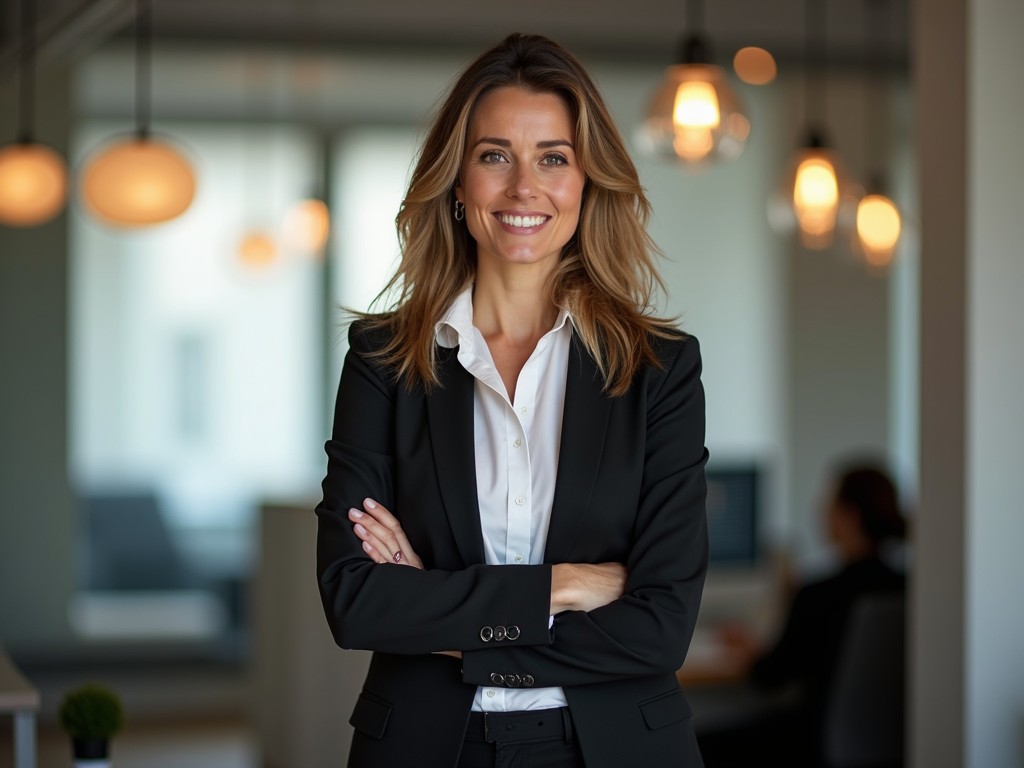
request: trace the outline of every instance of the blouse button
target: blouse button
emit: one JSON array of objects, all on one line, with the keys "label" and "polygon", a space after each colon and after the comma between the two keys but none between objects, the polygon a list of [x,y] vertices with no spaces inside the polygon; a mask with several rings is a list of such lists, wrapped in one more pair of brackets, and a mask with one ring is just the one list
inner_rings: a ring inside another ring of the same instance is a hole
[{"label": "blouse button", "polygon": [[521,439],[518,438],[513,441],[513,448],[517,448],[521,447],[522,443]]},{"label": "blouse button", "polygon": [[525,499],[523,496],[519,496],[515,498],[515,504],[519,506],[523,506],[525,503]]}]

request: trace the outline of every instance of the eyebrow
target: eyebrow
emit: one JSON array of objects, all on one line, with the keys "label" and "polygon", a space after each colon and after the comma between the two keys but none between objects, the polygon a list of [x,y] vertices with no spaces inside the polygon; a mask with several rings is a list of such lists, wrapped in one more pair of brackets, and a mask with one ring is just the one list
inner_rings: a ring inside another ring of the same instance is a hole
[{"label": "eyebrow", "polygon": [[[474,147],[483,144],[492,144],[506,148],[511,148],[511,140],[493,137],[482,137],[474,143]],[[536,147],[541,149],[564,146],[574,149],[573,145],[570,141],[563,139],[556,139],[537,142]]]}]

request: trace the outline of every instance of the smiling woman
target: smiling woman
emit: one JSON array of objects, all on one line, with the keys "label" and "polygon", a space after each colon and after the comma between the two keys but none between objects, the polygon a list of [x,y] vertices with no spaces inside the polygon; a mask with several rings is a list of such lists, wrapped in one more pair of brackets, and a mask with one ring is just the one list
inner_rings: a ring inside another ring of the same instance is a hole
[{"label": "smiling woman", "polygon": [[543,37],[513,35],[471,64],[452,88],[428,133],[397,219],[402,251],[391,312],[365,315],[350,329],[318,519],[317,573],[327,621],[340,647],[374,650],[373,661],[350,722],[355,727],[349,766],[399,765],[416,756],[430,755],[428,765],[472,767],[518,764],[557,766],[700,766],[688,706],[676,681],[696,620],[707,561],[704,408],[698,342],[650,313],[653,287],[658,283],[645,226],[648,206],[633,165],[590,77],[568,52]]}]

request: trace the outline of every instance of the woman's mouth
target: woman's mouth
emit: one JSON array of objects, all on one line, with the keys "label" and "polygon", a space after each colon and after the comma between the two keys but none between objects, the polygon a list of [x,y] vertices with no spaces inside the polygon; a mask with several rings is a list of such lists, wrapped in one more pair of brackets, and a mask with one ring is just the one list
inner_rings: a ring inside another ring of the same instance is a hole
[{"label": "woman's mouth", "polygon": [[525,232],[537,229],[544,225],[551,217],[547,215],[539,214],[515,214],[504,212],[499,212],[494,214],[498,221],[506,228],[514,231]]}]

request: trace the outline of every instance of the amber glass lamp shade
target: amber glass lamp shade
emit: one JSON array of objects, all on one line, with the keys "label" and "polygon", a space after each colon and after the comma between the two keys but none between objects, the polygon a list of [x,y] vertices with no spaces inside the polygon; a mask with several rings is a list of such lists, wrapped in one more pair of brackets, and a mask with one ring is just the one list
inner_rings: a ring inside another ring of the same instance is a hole
[{"label": "amber glass lamp shade", "polygon": [[869,265],[875,267],[884,267],[890,263],[902,229],[901,217],[897,208],[892,200],[882,194],[869,194],[862,198],[857,207],[856,220],[856,230],[861,252]]},{"label": "amber glass lamp shade", "polygon": [[56,151],[44,145],[27,142],[19,142],[0,148],[0,223],[16,227],[31,227],[45,223],[57,215],[63,207],[67,192],[67,172],[64,160]]},{"label": "amber glass lamp shade", "polygon": [[705,61],[706,55],[701,40],[691,38],[684,47],[683,62],[667,67],[661,84],[653,96],[639,133],[639,141],[643,149],[649,153],[680,160],[686,164],[700,164],[739,157],[750,132],[750,124],[724,70],[720,67]]},{"label": "amber glass lamp shade", "polygon": [[178,150],[165,141],[136,136],[113,144],[99,152],[89,163],[84,173],[82,184],[83,197],[89,210],[100,219],[115,226],[132,227],[156,224],[174,219],[188,209],[194,197],[196,185],[194,173],[190,163]]},{"label": "amber glass lamp shade", "polygon": [[304,254],[317,255],[321,253],[327,242],[330,226],[330,219],[328,207],[322,200],[311,198],[299,201],[286,214],[284,226],[285,232],[285,240],[289,248]]},{"label": "amber glass lamp shade", "polygon": [[238,250],[238,256],[242,264],[251,268],[259,268],[267,266],[274,262],[277,257],[277,246],[273,239],[267,232],[260,230],[252,230],[244,235],[239,243]]}]

